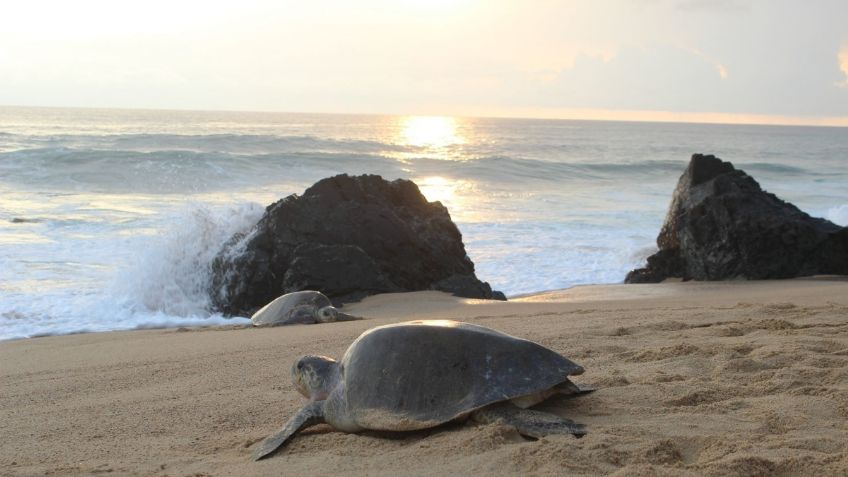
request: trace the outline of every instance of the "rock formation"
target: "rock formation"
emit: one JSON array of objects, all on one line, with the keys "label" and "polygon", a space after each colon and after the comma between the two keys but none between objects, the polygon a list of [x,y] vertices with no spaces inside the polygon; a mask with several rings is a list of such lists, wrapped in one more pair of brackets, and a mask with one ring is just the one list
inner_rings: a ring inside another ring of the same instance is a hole
[{"label": "rock formation", "polygon": [[698,280],[752,279],[772,279],[825,274],[848,274],[848,230],[824,219],[811,217],[794,206],[763,190],[755,180],[744,172],[711,155],[695,154],[678,182],[666,219],[657,239],[659,251],[647,259],[647,267],[630,271],[625,283],[652,283],[673,277]]},{"label": "rock formation", "polygon": [[341,175],[319,181],[299,196],[291,195],[267,207],[265,214],[249,233],[233,237],[215,259],[210,293],[214,304],[227,315],[248,315],[284,293],[309,289],[321,291],[336,304],[358,300],[375,293],[427,290],[439,290],[470,298],[505,299],[502,293],[492,291],[488,284],[477,279],[472,262],[466,254],[460,232],[452,221],[446,208],[439,202],[428,202],[413,182],[406,180],[387,181],[376,175],[351,176]]}]

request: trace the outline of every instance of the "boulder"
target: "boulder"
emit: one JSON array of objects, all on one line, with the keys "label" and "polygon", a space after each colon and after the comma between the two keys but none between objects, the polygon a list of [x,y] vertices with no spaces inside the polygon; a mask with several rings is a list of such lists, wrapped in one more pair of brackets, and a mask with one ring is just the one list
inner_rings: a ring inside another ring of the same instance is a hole
[{"label": "boulder", "polygon": [[227,315],[248,315],[283,294],[306,289],[321,291],[336,304],[355,301],[376,293],[428,290],[439,290],[470,298],[505,299],[502,293],[492,291],[488,284],[477,279],[472,262],[466,254],[461,235],[445,207],[439,202],[428,202],[413,182],[406,180],[387,181],[376,175],[351,176],[340,175],[319,181],[300,195],[291,195],[267,207],[264,215],[248,233],[234,236],[219,253],[213,263],[213,274],[210,294],[216,307]]},{"label": "boulder", "polygon": [[773,279],[824,274],[848,274],[848,230],[824,219],[811,217],[794,206],[763,190],[754,179],[731,164],[710,155],[695,154],[677,184],[667,216],[657,239],[659,251],[647,259],[647,266],[628,273],[625,283],[653,283],[674,277],[686,280]]}]

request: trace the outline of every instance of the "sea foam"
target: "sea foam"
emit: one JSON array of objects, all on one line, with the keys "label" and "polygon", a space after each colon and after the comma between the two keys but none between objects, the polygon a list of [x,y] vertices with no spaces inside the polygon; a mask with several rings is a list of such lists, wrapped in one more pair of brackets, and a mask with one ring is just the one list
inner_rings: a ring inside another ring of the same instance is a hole
[{"label": "sea foam", "polygon": [[844,226],[848,226],[848,204],[845,204],[831,208],[827,211],[826,218],[831,221],[839,225]]},{"label": "sea foam", "polygon": [[264,210],[263,206],[253,203],[215,208],[203,203],[191,203],[172,214],[163,221],[170,225],[156,237],[138,244],[141,249],[131,264],[117,274],[110,295],[123,297],[126,308],[146,312],[158,312],[179,317],[202,317],[210,315],[212,308],[209,296],[212,262],[226,241],[238,233],[244,233],[258,221]]},{"label": "sea foam", "polygon": [[[204,326],[247,322],[242,318],[225,318],[212,310],[208,292],[212,262],[222,245],[236,233],[247,231],[260,217],[265,208],[256,203],[227,206],[191,202],[156,219],[162,229],[152,234],[142,226],[134,231],[127,227],[124,239],[98,243],[92,247],[79,247],[85,240],[75,242],[77,253],[110,256],[116,265],[99,271],[95,284],[85,279],[85,266],[70,264],[44,276],[45,285],[37,295],[28,291],[27,284],[18,282],[16,289],[12,289],[14,278],[7,275],[10,284],[0,305],[0,340],[57,334],[112,330],[180,326]],[[75,266],[81,279],[76,283],[58,283],[54,274],[71,274]],[[80,228],[83,233],[97,231],[96,224],[91,231]],[[73,255],[75,250],[67,250],[65,256]]]}]

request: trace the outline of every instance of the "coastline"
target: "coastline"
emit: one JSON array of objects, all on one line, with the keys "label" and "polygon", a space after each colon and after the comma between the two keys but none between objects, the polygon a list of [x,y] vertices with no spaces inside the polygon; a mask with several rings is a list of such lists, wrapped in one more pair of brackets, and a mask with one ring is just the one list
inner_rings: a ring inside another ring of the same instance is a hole
[{"label": "coastline", "polygon": [[[369,318],[363,321],[257,329],[240,325],[85,333],[0,342],[0,415],[6,437],[0,443],[0,475],[115,473],[121,475],[277,475],[281,472],[306,475],[501,474],[738,475],[779,472],[833,474],[848,471],[848,423],[848,276],[790,280],[665,283],[653,285],[588,285],[524,296],[501,302],[461,299],[434,291],[374,296],[344,309]],[[589,426],[589,434],[584,439],[557,436],[531,441],[500,425],[452,424],[420,432],[343,434],[323,425],[306,431],[281,453],[257,464],[249,460],[253,445],[278,428],[302,403],[289,381],[289,366],[300,354],[317,353],[339,357],[358,334],[374,326],[413,319],[455,319],[484,325],[549,346],[587,368],[578,381],[598,387],[596,392],[576,400],[547,403],[542,406]]]}]

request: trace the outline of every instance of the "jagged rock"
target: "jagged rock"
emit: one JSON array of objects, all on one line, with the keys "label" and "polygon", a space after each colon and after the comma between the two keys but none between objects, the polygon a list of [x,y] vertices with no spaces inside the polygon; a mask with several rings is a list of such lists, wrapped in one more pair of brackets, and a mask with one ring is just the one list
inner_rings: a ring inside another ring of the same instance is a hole
[{"label": "jagged rock", "polygon": [[763,190],[755,180],[744,172],[711,155],[695,154],[678,182],[667,217],[657,239],[659,251],[647,259],[647,267],[628,272],[625,283],[652,283],[673,277],[699,280],[750,279],[772,279],[825,274],[848,274],[848,230],[824,219],[811,217],[794,206]]},{"label": "jagged rock", "polygon": [[436,289],[471,298],[505,299],[502,293],[492,291],[488,284],[477,279],[472,261],[467,257],[460,232],[452,221],[446,208],[439,202],[429,203],[413,182],[406,180],[387,181],[376,175],[351,176],[340,175],[317,182],[300,196],[291,195],[267,207],[264,215],[249,233],[233,237],[215,259],[210,294],[215,305],[227,315],[247,315],[283,294],[308,289],[321,291],[336,304],[358,300],[377,293]]},{"label": "jagged rock", "polygon": [[[382,274],[381,275],[378,265],[364,250],[354,245],[328,245],[312,243],[298,245],[294,250],[289,266],[283,277],[282,286],[284,290],[320,290],[330,297],[347,297],[351,300],[359,300],[371,294],[402,291]],[[355,281],[350,277],[356,277]]]},{"label": "jagged rock", "polygon": [[434,283],[431,288],[441,291],[449,292],[462,297],[484,297],[499,300],[506,300],[505,295],[499,291],[492,291],[488,283],[482,282],[472,275],[462,275],[456,274]]}]

